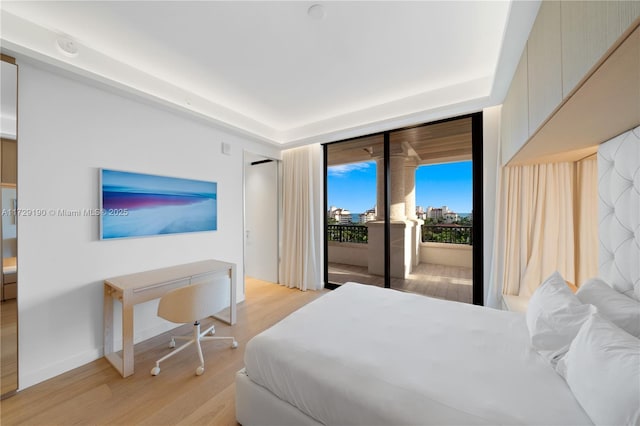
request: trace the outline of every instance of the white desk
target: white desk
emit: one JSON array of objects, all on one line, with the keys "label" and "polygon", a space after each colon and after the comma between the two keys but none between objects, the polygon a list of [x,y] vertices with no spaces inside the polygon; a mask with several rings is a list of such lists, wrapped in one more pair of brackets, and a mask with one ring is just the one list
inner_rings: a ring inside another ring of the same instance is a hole
[{"label": "white desk", "polygon": [[[188,285],[197,280],[197,278],[218,273],[228,273],[230,280],[230,305],[228,318],[216,317],[232,325],[236,322],[236,287],[235,282],[236,264],[213,260],[206,260],[197,262],[142,272],[106,279],[104,285],[104,357],[126,378],[134,373],[133,318],[134,305],[151,300],[159,298],[170,290]],[[113,350],[113,299],[119,300],[122,305],[122,333],[123,347],[121,356]]]}]

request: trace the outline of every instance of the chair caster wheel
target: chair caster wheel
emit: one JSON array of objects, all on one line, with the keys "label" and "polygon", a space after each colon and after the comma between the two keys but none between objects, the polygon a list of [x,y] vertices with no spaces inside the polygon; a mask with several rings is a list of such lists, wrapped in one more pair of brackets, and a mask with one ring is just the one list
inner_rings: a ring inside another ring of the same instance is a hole
[{"label": "chair caster wheel", "polygon": [[159,374],[160,370],[160,368],[159,367],[155,367],[151,369],[151,375],[156,376]]},{"label": "chair caster wheel", "polygon": [[196,375],[199,376],[203,374],[204,372],[204,367],[201,366],[196,369]]},{"label": "chair caster wheel", "polygon": [[169,348],[175,348],[176,344],[175,340],[172,338],[169,344]]},{"label": "chair caster wheel", "polygon": [[231,345],[231,349],[232,348],[234,349],[238,347],[238,342],[235,340],[234,340]]}]

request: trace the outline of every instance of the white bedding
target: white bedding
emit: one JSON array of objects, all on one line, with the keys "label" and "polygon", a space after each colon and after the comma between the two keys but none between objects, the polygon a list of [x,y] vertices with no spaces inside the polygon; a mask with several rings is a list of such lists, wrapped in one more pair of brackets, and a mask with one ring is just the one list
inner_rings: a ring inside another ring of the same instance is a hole
[{"label": "white bedding", "polygon": [[250,341],[245,351],[245,364],[249,378],[320,422],[329,425],[525,424],[592,424],[564,381],[529,345],[524,315],[424,297],[360,284],[348,283],[302,308]]}]

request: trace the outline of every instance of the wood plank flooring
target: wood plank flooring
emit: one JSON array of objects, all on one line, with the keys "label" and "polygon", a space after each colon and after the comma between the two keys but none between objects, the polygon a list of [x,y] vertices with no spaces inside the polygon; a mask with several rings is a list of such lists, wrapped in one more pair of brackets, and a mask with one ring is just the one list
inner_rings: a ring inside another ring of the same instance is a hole
[{"label": "wood plank flooring", "polygon": [[168,344],[170,334],[190,334],[192,325],[187,325],[135,345],[135,374],[125,379],[103,358],[26,389],[11,397],[0,402],[0,422],[3,426],[16,425],[64,425],[69,424],[92,425],[235,425],[235,373],[243,367],[244,350],[248,340],[307,303],[323,295],[327,291],[312,291],[304,292],[253,279],[246,279],[246,301],[238,305],[238,322],[233,327],[213,319],[202,321],[203,328],[214,322],[216,326],[216,334],[222,336],[234,335],[239,343],[238,349],[230,349],[226,342],[204,342],[203,349],[206,370],[202,376],[195,376],[198,359],[194,348],[189,348],[162,363],[160,375],[153,377],[149,372],[156,360],[169,351]]},{"label": "wood plank flooring", "polygon": [[17,306],[16,299],[9,299],[0,303],[0,395],[4,395],[16,389],[17,379]]}]

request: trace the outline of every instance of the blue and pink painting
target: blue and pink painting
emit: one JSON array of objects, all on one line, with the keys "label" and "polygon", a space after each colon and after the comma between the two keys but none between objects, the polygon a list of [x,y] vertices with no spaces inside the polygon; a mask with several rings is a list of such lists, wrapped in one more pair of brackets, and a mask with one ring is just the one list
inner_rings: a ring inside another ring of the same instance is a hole
[{"label": "blue and pink painting", "polygon": [[217,183],[213,182],[101,169],[101,239],[109,239],[207,231],[217,230]]}]

